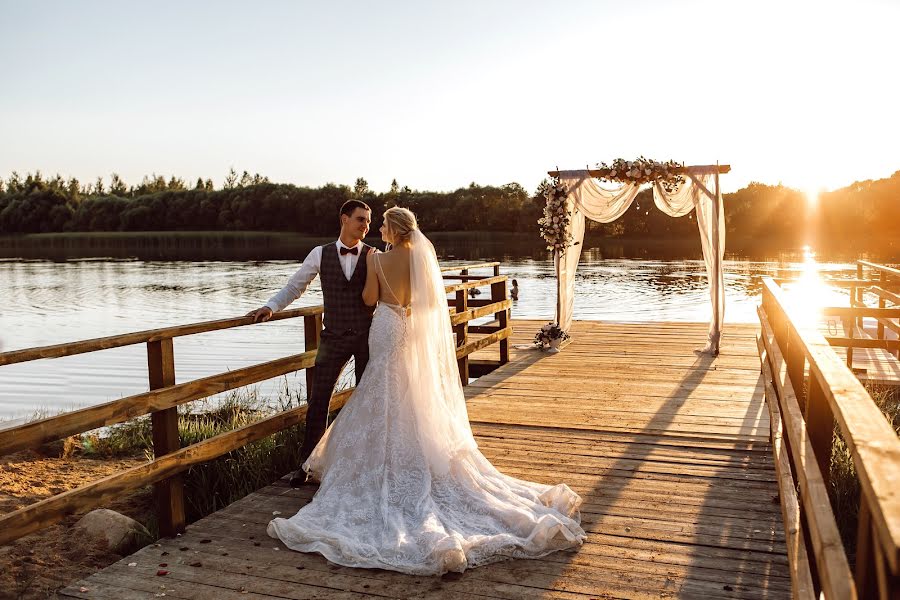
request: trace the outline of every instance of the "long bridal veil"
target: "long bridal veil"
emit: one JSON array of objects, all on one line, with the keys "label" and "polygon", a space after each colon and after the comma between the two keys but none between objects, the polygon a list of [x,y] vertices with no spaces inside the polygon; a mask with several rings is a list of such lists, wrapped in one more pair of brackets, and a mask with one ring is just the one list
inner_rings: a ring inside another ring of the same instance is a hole
[{"label": "long bridal veil", "polygon": [[476,445],[469,422],[456,359],[456,353],[449,322],[449,314],[443,280],[433,245],[417,228],[411,234],[410,266],[411,308],[408,324],[408,353],[410,397],[417,402],[415,412],[419,440],[427,461],[436,476],[447,474],[452,460],[462,451],[473,450]]},{"label": "long bridal veil", "polygon": [[519,480],[498,471],[479,451],[469,421],[456,359],[443,280],[432,243],[416,229],[410,234],[410,307],[408,312],[390,304],[377,308],[370,333],[370,359],[358,387],[303,467],[320,477],[321,485],[312,500],[289,519],[273,518],[267,531],[294,550],[319,552],[333,562],[346,566],[389,569],[414,574],[439,574],[489,563],[508,557],[532,558],[579,546],[586,535],[579,523],[579,497],[564,484],[548,485]]}]

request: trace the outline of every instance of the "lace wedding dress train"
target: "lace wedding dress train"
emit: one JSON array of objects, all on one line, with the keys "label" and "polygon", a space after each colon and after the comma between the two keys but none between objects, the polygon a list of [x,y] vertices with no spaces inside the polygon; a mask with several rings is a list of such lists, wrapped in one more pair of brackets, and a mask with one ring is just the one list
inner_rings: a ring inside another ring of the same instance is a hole
[{"label": "lace wedding dress train", "polygon": [[[322,482],[313,500],[292,517],[272,519],[267,532],[295,551],[322,553],[330,561],[344,566],[386,569],[421,575],[458,571],[511,557],[533,558],[580,545],[585,537],[578,510],[582,499],[564,484],[553,486],[523,481],[500,473],[479,451],[469,426],[455,361],[442,284],[431,244],[421,234],[414,239],[428,248],[434,265],[424,263],[414,272],[412,308],[380,303],[371,322],[369,362],[356,390],[303,467]],[[443,309],[426,322],[423,314],[442,302]],[[439,334],[437,327],[449,333],[430,343],[426,333]]]}]

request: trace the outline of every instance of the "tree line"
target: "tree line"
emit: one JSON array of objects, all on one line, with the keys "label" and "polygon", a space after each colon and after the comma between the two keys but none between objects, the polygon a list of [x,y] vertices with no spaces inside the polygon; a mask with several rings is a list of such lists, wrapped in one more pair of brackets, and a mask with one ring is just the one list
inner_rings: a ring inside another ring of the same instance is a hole
[{"label": "tree line", "polygon": [[[128,186],[117,174],[85,184],[73,178],[45,177],[39,172],[22,176],[13,172],[6,180],[0,179],[0,234],[120,231],[283,231],[325,236],[334,234],[339,205],[353,197],[370,204],[376,216],[388,207],[398,205],[414,210],[425,231],[478,231],[535,232],[543,207],[543,183],[531,194],[516,182],[497,187],[473,184],[450,192],[418,191],[393,181],[389,192],[374,193],[362,177],[353,186],[330,184],[316,188],[271,182],[267,177],[231,170],[218,189],[209,178],[190,184],[178,177],[145,176],[139,185]],[[785,186],[754,183],[724,197],[727,234],[733,238],[763,239],[768,242],[803,243],[812,236],[824,243],[855,237],[886,239],[900,238],[900,170],[888,178],[864,181],[821,195],[816,204],[810,203],[804,193]],[[650,190],[644,190],[624,217],[610,224],[588,223],[588,233],[609,237],[666,239],[697,234],[693,214],[683,218],[670,218],[654,207]]]}]

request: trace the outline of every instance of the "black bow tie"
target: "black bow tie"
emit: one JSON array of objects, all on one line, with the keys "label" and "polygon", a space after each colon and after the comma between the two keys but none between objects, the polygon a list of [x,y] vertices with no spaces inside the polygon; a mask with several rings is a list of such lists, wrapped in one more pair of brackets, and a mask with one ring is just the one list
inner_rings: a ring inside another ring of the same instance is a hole
[{"label": "black bow tie", "polygon": [[341,248],[340,246],[340,255],[342,256],[348,254],[358,255],[358,247],[348,248],[342,246]]}]

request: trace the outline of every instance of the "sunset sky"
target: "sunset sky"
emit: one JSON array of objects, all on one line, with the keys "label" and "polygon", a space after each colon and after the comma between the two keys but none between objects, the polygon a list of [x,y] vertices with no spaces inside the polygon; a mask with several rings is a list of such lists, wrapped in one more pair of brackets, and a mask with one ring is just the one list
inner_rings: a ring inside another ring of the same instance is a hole
[{"label": "sunset sky", "polygon": [[32,2],[0,0],[0,58],[4,67],[0,87],[0,177],[31,171],[90,179],[116,171],[131,185],[147,173],[212,178],[219,188],[229,167],[267,175],[274,181],[316,186],[329,182],[350,184],[362,175],[376,192],[386,190],[392,178],[415,189],[450,190],[470,183],[501,184],[516,180],[531,192],[549,168],[571,168],[640,155],[695,164],[730,163],[734,170],[721,181],[728,192],[755,180],[807,189],[840,187],[855,180],[885,177],[900,169],[899,2],[870,0],[840,2],[573,1],[339,2]]}]

